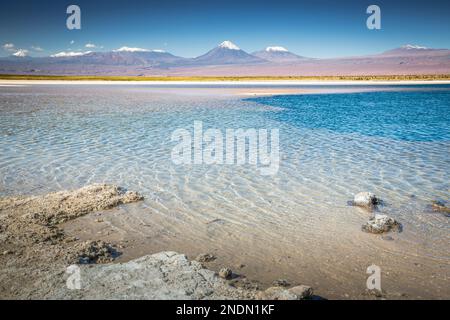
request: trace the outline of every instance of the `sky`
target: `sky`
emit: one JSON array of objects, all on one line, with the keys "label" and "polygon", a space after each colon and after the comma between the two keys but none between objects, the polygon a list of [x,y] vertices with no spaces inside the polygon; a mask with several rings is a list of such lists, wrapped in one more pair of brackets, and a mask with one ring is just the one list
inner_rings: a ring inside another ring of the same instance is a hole
[{"label": "sky", "polygon": [[[231,41],[247,52],[257,51],[269,46],[282,46],[302,56],[322,58],[362,55],[382,52],[406,44],[414,44],[436,48],[450,48],[450,1],[415,0],[333,0],[296,1],[280,0],[129,0],[125,1],[107,0],[69,0],[1,0],[0,5],[0,56],[7,56],[22,50],[32,56],[46,56],[63,51],[110,51],[124,46],[151,49],[161,49],[182,57],[194,57],[203,54],[225,40]],[[67,6],[77,4],[81,9],[81,30],[68,30],[66,26]],[[366,26],[366,21],[369,16],[366,12],[367,6],[377,4],[381,10],[381,30],[369,30]]]}]

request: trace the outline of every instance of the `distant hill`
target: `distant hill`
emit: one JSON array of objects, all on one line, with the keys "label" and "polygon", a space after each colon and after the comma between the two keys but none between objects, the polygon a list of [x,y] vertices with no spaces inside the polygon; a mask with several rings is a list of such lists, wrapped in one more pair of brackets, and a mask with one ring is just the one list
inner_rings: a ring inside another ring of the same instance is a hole
[{"label": "distant hill", "polygon": [[139,65],[156,66],[175,63],[180,63],[186,60],[185,58],[178,57],[166,52],[155,51],[143,52],[116,52],[93,52],[79,57],[69,58],[59,58],[80,63],[106,65]]},{"label": "distant hill", "polygon": [[279,46],[271,46],[273,47],[268,47],[263,50],[254,52],[253,51],[252,55],[268,61],[275,62],[283,63],[284,62],[297,62],[302,60],[309,59],[308,58],[300,56],[288,51],[286,48]]},{"label": "distant hill", "polygon": [[450,52],[448,49],[438,49],[428,48],[423,46],[413,45],[409,45],[409,44],[385,52],[381,55],[388,56],[435,56],[448,55]]}]

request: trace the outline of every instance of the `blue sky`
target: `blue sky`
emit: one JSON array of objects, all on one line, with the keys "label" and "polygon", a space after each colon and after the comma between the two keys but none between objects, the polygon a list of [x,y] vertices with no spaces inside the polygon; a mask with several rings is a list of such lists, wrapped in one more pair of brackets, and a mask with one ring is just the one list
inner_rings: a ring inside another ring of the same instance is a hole
[{"label": "blue sky", "polygon": [[[34,0],[3,0],[0,5],[0,56],[6,56],[19,49],[28,50],[30,55],[48,55],[63,51],[93,50],[100,51],[109,51],[123,46],[165,50],[176,55],[191,57],[201,55],[224,40],[231,40],[244,50],[251,52],[273,45],[279,45],[301,55],[313,57],[334,57],[377,53],[405,44],[415,44],[439,48],[450,48],[450,1],[423,1],[327,0],[304,1],[270,0],[248,1],[220,0],[171,0],[129,0],[125,1],[105,0],[38,1]],[[66,26],[66,8],[71,4],[79,4],[82,14],[82,30],[68,30]],[[366,25],[366,8],[373,3],[381,7],[382,30],[367,30]],[[87,43],[95,44],[97,48],[85,48]],[[14,45],[5,48],[5,43]]]}]

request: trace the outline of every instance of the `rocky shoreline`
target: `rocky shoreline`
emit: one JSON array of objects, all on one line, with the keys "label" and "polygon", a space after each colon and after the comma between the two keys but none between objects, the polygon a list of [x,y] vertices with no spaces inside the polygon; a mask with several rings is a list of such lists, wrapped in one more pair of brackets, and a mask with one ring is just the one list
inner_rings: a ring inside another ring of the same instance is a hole
[{"label": "rocky shoreline", "polygon": [[[288,280],[282,279],[274,281],[269,289],[261,290],[256,281],[249,280],[245,276],[236,274],[228,267],[217,268],[218,273],[207,268],[217,257],[210,253],[202,253],[194,260],[189,260],[185,255],[171,251],[165,251],[140,257],[124,263],[114,263],[115,259],[120,256],[122,247],[120,243],[111,243],[96,239],[82,241],[75,236],[67,236],[62,228],[61,224],[93,212],[143,200],[143,195],[114,185],[96,184],[71,191],[62,191],[40,196],[0,198],[0,299],[245,299],[296,300],[321,298],[314,295],[312,287],[304,285],[291,285]],[[379,234],[390,232],[401,232],[403,227],[401,223],[384,214],[380,214],[377,207],[383,205],[383,201],[372,193],[365,192],[357,194],[349,204],[364,208],[369,213],[374,213],[361,228],[365,232]],[[70,270],[76,270],[79,275],[80,290],[73,290],[68,287],[71,275]],[[431,207],[433,211],[448,214],[448,209],[443,202],[435,202]],[[382,292],[377,292],[373,297],[383,297]]]},{"label": "rocky shoreline", "polygon": [[[297,286],[289,289],[279,286],[263,291],[231,281],[232,270],[223,269],[219,273],[206,269],[204,264],[214,258],[206,253],[197,259],[201,261],[189,261],[186,256],[175,252],[162,252],[146,256],[124,263],[111,263],[120,253],[118,245],[101,241],[80,241],[75,237],[68,237],[59,226],[60,224],[95,211],[109,209],[119,205],[139,201],[144,198],[139,194],[113,185],[95,184],[77,190],[57,192],[42,196],[0,198],[0,263],[3,267],[0,271],[0,298],[5,299],[287,299],[294,300],[311,298],[313,293],[312,288],[305,286]],[[75,270],[79,273],[80,290],[69,288],[70,273]]]},{"label": "rocky shoreline", "polygon": [[80,268],[80,290],[70,290],[64,285],[59,286],[45,298],[58,299],[145,299],[158,300],[162,299],[191,300],[216,299],[251,300],[259,299],[278,300],[299,300],[311,298],[313,293],[311,288],[307,286],[298,286],[288,289],[281,287],[273,287],[264,291],[235,287],[215,272],[207,269],[199,261],[189,261],[185,255],[169,251],[145,256],[125,263],[85,265]]},{"label": "rocky shoreline", "polygon": [[67,236],[59,225],[65,222],[98,210],[108,209],[118,205],[143,200],[142,196],[134,192],[129,192],[116,186],[95,184],[77,190],[56,192],[41,196],[21,197],[9,197],[0,199],[0,263],[2,267],[0,271],[0,298],[45,298],[55,284],[64,272],[66,267],[71,264],[83,264],[112,262],[120,254],[116,245],[100,241],[80,241],[76,238]]}]

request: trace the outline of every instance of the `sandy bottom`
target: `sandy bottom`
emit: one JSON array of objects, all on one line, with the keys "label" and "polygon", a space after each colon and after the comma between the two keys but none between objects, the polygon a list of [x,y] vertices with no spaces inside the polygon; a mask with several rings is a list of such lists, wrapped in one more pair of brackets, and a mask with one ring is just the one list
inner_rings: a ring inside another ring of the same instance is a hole
[{"label": "sandy bottom", "polygon": [[[64,230],[70,235],[75,235],[84,240],[95,238],[110,242],[118,242],[124,247],[123,254],[117,261],[127,261],[152,253],[169,250],[185,253],[191,260],[203,253],[210,253],[218,258],[207,264],[209,269],[218,271],[225,266],[259,284],[261,289],[270,288],[277,279],[284,279],[293,285],[307,284],[313,287],[316,294],[329,299],[367,299],[366,291],[367,267],[375,263],[382,267],[382,276],[384,297],[390,299],[439,299],[449,297],[449,265],[437,260],[423,258],[423,252],[426,248],[417,248],[417,255],[401,252],[402,241],[398,234],[379,235],[367,234],[360,231],[360,227],[370,216],[365,210],[356,208],[353,214],[357,216],[354,228],[326,227],[322,234],[320,243],[311,243],[300,227],[298,231],[298,237],[283,237],[281,233],[286,231],[286,225],[275,228],[260,224],[257,229],[239,226],[222,219],[206,220],[191,226],[188,222],[181,226],[175,223],[172,230],[159,227],[168,223],[148,208],[148,215],[142,214],[143,207],[135,211],[131,207],[93,214],[80,218],[65,225]],[[355,244],[360,238],[371,245],[365,248]],[[322,246],[320,251],[315,248]],[[333,240],[339,238],[338,242]]]}]

